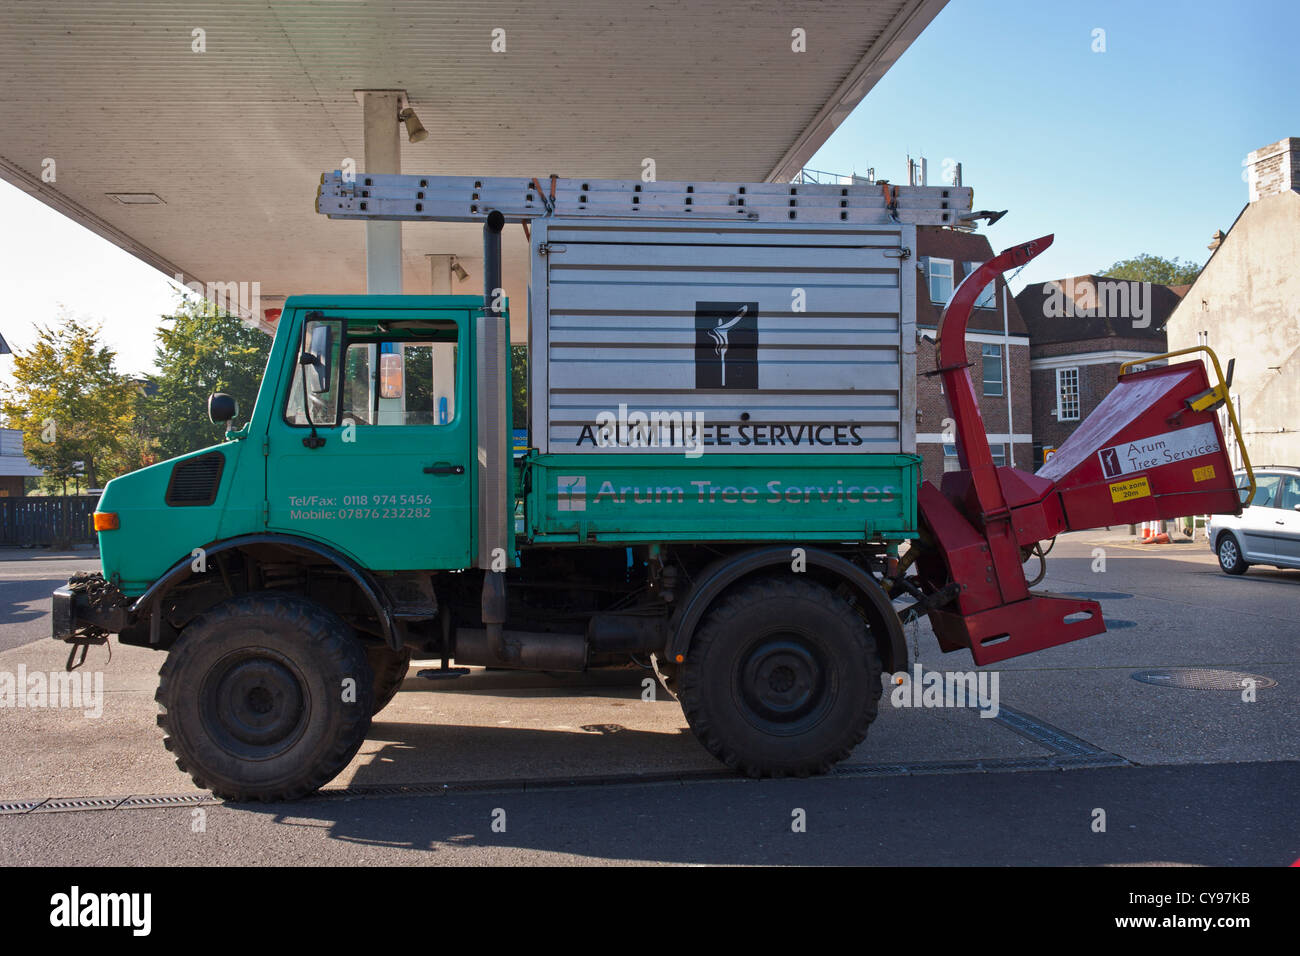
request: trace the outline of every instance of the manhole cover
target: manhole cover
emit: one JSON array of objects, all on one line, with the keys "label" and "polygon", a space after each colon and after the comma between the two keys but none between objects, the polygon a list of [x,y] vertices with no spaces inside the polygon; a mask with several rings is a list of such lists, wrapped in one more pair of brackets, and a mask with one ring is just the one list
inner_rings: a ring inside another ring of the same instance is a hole
[{"label": "manhole cover", "polygon": [[1154,685],[1188,689],[1239,691],[1251,686],[1258,690],[1278,686],[1275,680],[1259,675],[1236,671],[1200,668],[1169,668],[1134,672],[1131,676],[1136,680]]}]

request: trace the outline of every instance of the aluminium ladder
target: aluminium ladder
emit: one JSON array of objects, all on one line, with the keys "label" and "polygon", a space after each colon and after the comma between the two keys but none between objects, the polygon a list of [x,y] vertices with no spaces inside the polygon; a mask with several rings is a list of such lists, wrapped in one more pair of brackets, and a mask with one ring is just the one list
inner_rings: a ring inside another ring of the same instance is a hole
[{"label": "aluminium ladder", "polygon": [[824,184],[672,182],[550,178],[548,187],[536,178],[432,176],[359,173],[347,176],[337,170],[322,176],[316,203],[317,212],[335,219],[470,222],[485,221],[490,211],[499,211],[507,221],[526,223],[534,218],[565,217],[736,220],[756,222],[801,222],[882,225],[893,223],[946,226],[969,225],[973,189],[959,186],[897,186],[884,182],[865,184]]}]

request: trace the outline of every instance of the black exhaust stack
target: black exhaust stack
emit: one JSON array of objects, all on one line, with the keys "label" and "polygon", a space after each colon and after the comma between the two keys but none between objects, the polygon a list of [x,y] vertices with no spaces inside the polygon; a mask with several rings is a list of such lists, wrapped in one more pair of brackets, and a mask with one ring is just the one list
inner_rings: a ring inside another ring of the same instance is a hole
[{"label": "black exhaust stack", "polygon": [[[521,658],[521,650],[517,642],[507,642],[504,631],[507,603],[504,573],[493,569],[497,563],[494,552],[504,553],[509,544],[504,538],[506,517],[498,499],[504,499],[504,484],[507,461],[495,461],[503,452],[506,425],[502,413],[505,395],[503,359],[494,353],[509,345],[498,340],[503,335],[502,238],[506,218],[499,210],[488,212],[483,231],[484,265],[484,306],[486,318],[479,322],[487,327],[478,336],[480,378],[478,384],[481,402],[490,406],[480,410],[480,455],[487,455],[486,469],[480,480],[485,492],[480,501],[479,529],[480,533],[479,567],[484,570],[481,605],[488,654],[501,663],[515,663]],[[490,483],[503,485],[494,491],[486,487]]]}]

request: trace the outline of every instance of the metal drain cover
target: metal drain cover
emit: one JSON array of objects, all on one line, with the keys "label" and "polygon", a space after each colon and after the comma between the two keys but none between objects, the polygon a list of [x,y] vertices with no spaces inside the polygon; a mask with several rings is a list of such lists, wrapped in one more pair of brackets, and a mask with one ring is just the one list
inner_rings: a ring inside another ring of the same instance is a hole
[{"label": "metal drain cover", "polygon": [[1256,690],[1276,687],[1278,682],[1264,676],[1237,671],[1199,668],[1167,668],[1134,672],[1131,676],[1136,680],[1154,685],[1187,689],[1240,691],[1249,686],[1246,682],[1251,681]]}]

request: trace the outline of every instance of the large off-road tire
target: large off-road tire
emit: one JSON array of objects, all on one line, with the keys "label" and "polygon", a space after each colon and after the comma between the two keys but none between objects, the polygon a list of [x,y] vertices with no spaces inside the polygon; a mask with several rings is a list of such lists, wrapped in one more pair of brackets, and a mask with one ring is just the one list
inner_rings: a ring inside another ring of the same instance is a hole
[{"label": "large off-road tire", "polygon": [[882,689],[880,654],[861,616],[823,585],[807,579],[769,578],[746,584],[725,596],[703,620],[678,675],[678,691],[687,720],[701,743],[727,766],[751,776],[803,776],[827,771],[860,744],[876,714]]},{"label": "large off-road tire", "polygon": [[372,643],[366,646],[366,653],[373,675],[373,697],[374,701],[372,715],[380,712],[392,701],[408,674],[411,657],[411,648],[403,648],[396,652],[386,645]]},{"label": "large off-road tire", "polygon": [[337,775],[356,754],[368,730],[373,706],[373,678],[364,648],[351,629],[330,611],[295,595],[269,592],[236,596],[201,615],[184,629],[162,665],[156,699],[164,708],[157,721],[165,732],[164,745],[175,754],[177,766],[191,776],[197,786],[228,800],[290,800],[314,791]]},{"label": "large off-road tire", "polygon": [[1245,560],[1243,551],[1235,536],[1230,532],[1223,532],[1216,544],[1216,553],[1221,568],[1227,575],[1243,575],[1250,566]]}]

